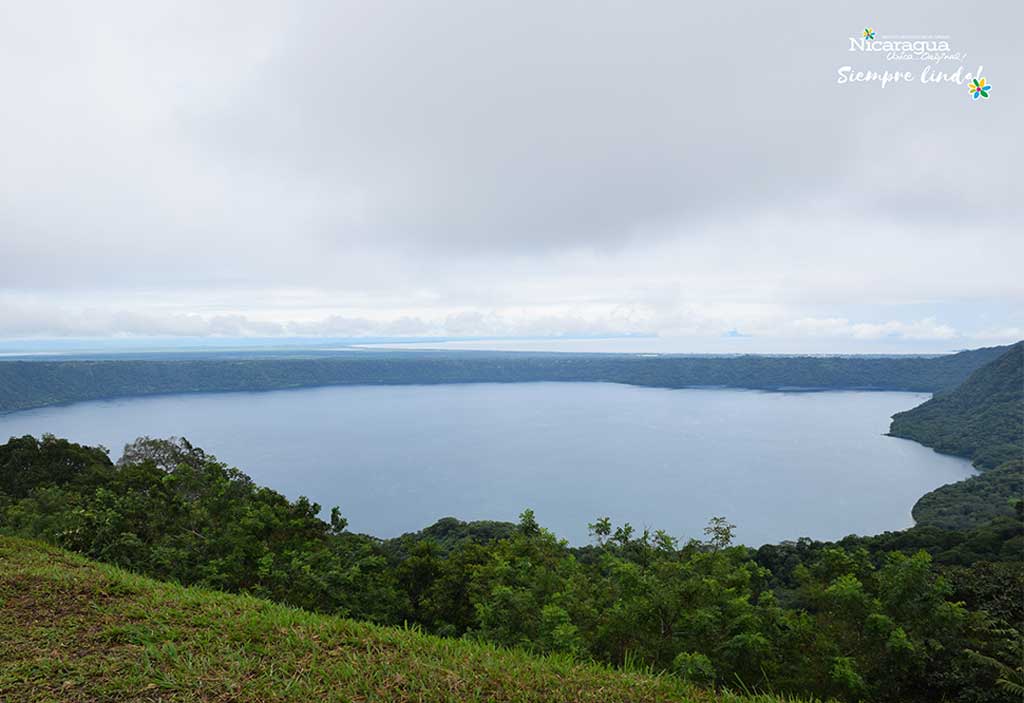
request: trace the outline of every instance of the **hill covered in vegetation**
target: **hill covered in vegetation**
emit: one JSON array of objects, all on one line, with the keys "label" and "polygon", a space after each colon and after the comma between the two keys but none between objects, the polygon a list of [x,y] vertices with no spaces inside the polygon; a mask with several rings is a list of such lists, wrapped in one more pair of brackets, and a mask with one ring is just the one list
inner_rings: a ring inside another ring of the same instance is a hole
[{"label": "hill covered in vegetation", "polygon": [[[929,525],[952,529],[962,529],[984,524],[996,516],[1014,514],[1017,504],[1024,502],[1024,458],[1009,461],[985,472],[956,483],[948,484],[926,494],[918,500],[911,512],[917,525]],[[1020,555],[1024,558],[1024,544]]]},{"label": "hill covered in vegetation", "polygon": [[[290,624],[274,631],[275,617],[253,623],[247,610],[225,605],[226,616],[207,610],[184,622],[167,613],[140,625],[140,615],[100,632],[108,642],[135,644],[132,657],[148,657],[150,680],[126,663],[117,684],[165,681],[180,692],[193,674],[245,688],[256,682],[286,692],[293,675],[307,683],[345,674],[358,686],[392,687],[399,699],[465,680],[448,699],[544,700],[554,684],[541,683],[537,693],[515,698],[510,688],[519,675],[472,657],[497,645],[556,659],[653,672],[672,679],[647,697],[668,700],[683,684],[845,700],[1001,702],[1015,700],[997,685],[1004,665],[1012,669],[1021,614],[1014,592],[1024,581],[1019,555],[1024,529],[1020,513],[964,533],[930,528],[878,541],[827,544],[805,541],[755,551],[732,544],[733,526],[721,517],[710,520],[705,540],[679,543],[669,535],[595,519],[592,545],[574,549],[538,525],[528,509],[517,524],[445,522],[389,542],[350,532],[336,509],[327,523],[319,519],[320,507],[304,499],[291,501],[185,442],[143,439],[129,446],[116,465],[104,451],[49,437],[22,437],[0,446],[0,534],[37,539],[155,578],[258,597],[315,612],[394,626],[413,624],[424,633],[453,639],[447,642],[345,625],[337,628],[380,634],[365,650],[383,661],[345,659],[344,635],[331,634],[326,651],[302,649],[302,660],[313,665],[340,647],[341,662],[327,673],[300,674],[289,652],[278,667],[276,637],[288,638]],[[642,681],[635,695],[608,682],[602,695],[580,685],[570,696],[579,700],[644,700]],[[17,611],[37,613],[36,628],[63,614],[70,597],[34,601]],[[41,654],[9,679],[13,685],[35,670],[36,681],[54,681],[60,668],[42,669]],[[66,632],[54,631],[7,643],[9,652],[18,652]],[[393,668],[388,658],[408,659],[433,648],[423,668]],[[76,598],[101,607],[114,588],[88,588]],[[131,611],[195,613],[172,603]],[[86,620],[92,605],[82,605],[74,621]],[[252,673],[254,656],[265,670],[289,673]],[[217,665],[204,646],[230,659]],[[17,597],[18,588],[8,587],[5,606]],[[240,630],[220,620],[238,615]],[[165,629],[139,636],[155,623]],[[445,669],[442,682],[430,678]]]},{"label": "hill covered in vegetation", "polygon": [[0,412],[96,399],[188,392],[255,391],[335,385],[427,384],[494,382],[614,382],[634,385],[673,388],[715,386],[771,390],[786,389],[872,389],[934,392],[956,386],[975,370],[1000,355],[1006,348],[990,348],[932,357],[735,356],[731,357],[613,354],[548,354],[481,352],[340,352],[331,357],[295,358],[226,358],[155,360],[0,361]]},{"label": "hill covered in vegetation", "polygon": [[0,537],[0,699],[7,701],[51,701],[84,702],[115,700],[164,701],[389,701],[513,702],[522,703],[567,700],[583,702],[774,703],[780,699],[768,696],[744,697],[698,690],[676,677],[618,670],[557,655],[542,657],[478,642],[437,638],[410,629],[388,628],[325,615],[318,615],[254,598],[158,582],[36,542]]},{"label": "hill covered in vegetation", "polygon": [[944,453],[968,457],[981,470],[993,468],[1005,462],[1024,458],[1024,342],[1018,342],[994,360],[978,368],[958,387],[936,394],[934,398],[911,410],[893,416],[890,435],[911,439]]},{"label": "hill covered in vegetation", "polygon": [[1024,499],[1024,341],[1014,345],[996,359],[978,369],[958,387],[942,392],[914,409],[894,415],[889,434],[914,440],[941,452],[969,458],[982,473],[967,480],[941,487],[923,496],[912,509],[916,524],[957,529],[983,524],[996,515],[1012,515],[1016,503]]}]

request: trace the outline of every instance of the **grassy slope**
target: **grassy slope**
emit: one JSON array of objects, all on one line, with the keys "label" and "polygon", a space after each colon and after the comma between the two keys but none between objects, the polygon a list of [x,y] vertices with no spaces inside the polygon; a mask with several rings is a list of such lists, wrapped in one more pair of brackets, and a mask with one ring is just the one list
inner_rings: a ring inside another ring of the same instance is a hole
[{"label": "grassy slope", "polygon": [[0,537],[0,701],[81,701],[114,700],[163,701],[591,701],[605,703],[616,701],[779,701],[773,697],[738,697],[694,690],[672,677],[617,671],[601,666],[575,664],[565,658],[539,657],[482,644],[432,637],[413,632],[313,614],[253,598],[160,583],[35,542]]}]

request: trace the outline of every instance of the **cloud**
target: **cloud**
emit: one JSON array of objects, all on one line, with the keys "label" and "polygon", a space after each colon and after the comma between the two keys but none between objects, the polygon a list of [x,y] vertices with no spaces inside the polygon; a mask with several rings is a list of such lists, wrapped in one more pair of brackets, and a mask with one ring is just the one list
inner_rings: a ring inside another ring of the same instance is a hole
[{"label": "cloud", "polygon": [[972,335],[977,339],[982,341],[1000,343],[1011,343],[1019,340],[1024,339],[1024,327],[1004,327],[1002,328],[993,328],[983,329]]},{"label": "cloud", "polygon": [[527,309],[479,310],[470,309],[439,315],[387,315],[361,316],[333,314],[318,317],[314,311],[303,311],[300,319],[283,317],[271,319],[238,313],[201,314],[145,309],[113,309],[89,307],[68,307],[39,300],[14,300],[0,295],[0,326],[9,338],[157,336],[162,337],[317,337],[321,338],[402,337],[573,337],[635,335],[655,334],[642,320],[618,310],[531,310]]},{"label": "cloud", "polygon": [[[571,338],[636,336],[641,337],[717,337],[725,340],[783,336],[793,339],[835,338],[862,341],[882,340],[943,341],[962,339],[964,334],[932,317],[910,321],[857,322],[844,318],[786,318],[793,312],[784,308],[735,305],[686,305],[664,315],[654,306],[582,306],[467,309],[441,314],[318,315],[314,310],[291,311],[296,317],[267,318],[235,312],[204,315],[147,309],[67,307],[37,299],[29,300],[0,296],[0,327],[11,337],[213,337],[262,338],[285,337],[356,338],[394,337]],[[1012,329],[980,331],[972,337],[1008,341],[1024,335]],[[749,332],[741,332],[735,326],[738,320]]]},{"label": "cloud", "polygon": [[0,116],[0,258],[0,337],[126,334],[256,336],[582,335],[629,332],[718,337],[735,328],[760,340],[776,334],[837,340],[943,340],[975,330],[1022,329],[1024,218],[1014,167],[1024,156],[1017,126],[1024,120],[1024,101],[1007,86],[1023,67],[1012,31],[1024,16],[1012,2],[988,9],[987,28],[976,23],[971,7],[915,2],[874,9],[872,22],[886,32],[946,32],[987,70],[996,88],[992,101],[975,105],[951,86],[835,86],[833,73],[849,57],[845,38],[864,24],[864,8],[791,2],[739,10],[728,5],[525,3],[485,6],[466,0],[435,5],[399,0],[386,3],[324,2],[13,4],[0,11],[0,75],[6,104]]},{"label": "cloud", "polygon": [[797,333],[812,336],[820,336],[843,337],[860,340],[874,340],[886,338],[897,338],[909,340],[949,340],[957,338],[960,334],[950,326],[929,318],[908,322],[893,320],[877,323],[860,322],[855,324],[844,318],[805,318],[792,321],[792,327]]}]

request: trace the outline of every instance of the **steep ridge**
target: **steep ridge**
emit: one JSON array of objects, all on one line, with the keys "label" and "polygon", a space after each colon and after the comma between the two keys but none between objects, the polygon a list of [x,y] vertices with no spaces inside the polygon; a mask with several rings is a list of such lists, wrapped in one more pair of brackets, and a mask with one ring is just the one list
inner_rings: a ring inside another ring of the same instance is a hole
[{"label": "steep ridge", "polygon": [[914,507],[912,513],[917,524],[956,529],[978,526],[997,516],[1014,514],[1016,502],[1024,499],[1024,342],[1018,342],[998,358],[975,371],[964,383],[952,390],[937,394],[934,398],[911,410],[894,415],[890,435],[914,440],[941,452],[969,458],[982,473],[965,481],[943,486],[923,496]]},{"label": "steep ridge", "polygon": [[890,429],[891,435],[915,440],[940,452],[967,457],[981,470],[989,469],[1024,456],[1024,342],[1018,342],[998,358],[975,371],[957,388],[937,395],[914,409],[894,415]]}]

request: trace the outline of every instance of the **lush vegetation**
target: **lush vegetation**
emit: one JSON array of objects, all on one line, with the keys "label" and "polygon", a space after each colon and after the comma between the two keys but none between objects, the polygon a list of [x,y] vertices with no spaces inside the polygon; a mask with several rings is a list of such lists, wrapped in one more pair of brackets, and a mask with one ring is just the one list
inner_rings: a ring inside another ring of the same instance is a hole
[{"label": "lush vegetation", "polygon": [[987,523],[994,517],[1012,515],[1024,497],[1024,459],[1015,459],[960,482],[943,486],[926,494],[915,504],[912,513],[917,525],[927,525],[955,529],[962,529]]},{"label": "lush vegetation", "polygon": [[938,451],[968,457],[982,473],[968,480],[942,487],[923,496],[914,507],[913,515],[917,524],[949,528],[967,528],[985,523],[995,516],[1013,514],[1015,507],[1024,497],[1024,341],[1014,345],[993,361],[978,369],[960,386],[937,394],[932,399],[913,409],[894,416],[889,434],[915,440]]},{"label": "lush vegetation", "polygon": [[976,369],[1000,355],[1006,348],[991,348],[935,357],[689,356],[648,356],[617,354],[534,354],[459,352],[341,352],[329,357],[319,355],[308,358],[268,358],[264,356],[172,360],[0,361],[0,412],[94,399],[167,393],[264,390],[332,385],[468,383],[472,382],[601,381],[660,387],[716,386],[761,389],[883,389],[933,392],[956,386]]},{"label": "lush vegetation", "polygon": [[[432,639],[407,639],[412,651],[389,654],[403,659],[437,646],[431,656],[500,658],[490,644],[556,657],[548,662],[594,662],[659,674],[664,690],[649,697],[667,697],[672,686],[726,687],[856,701],[1015,701],[1008,687],[1019,684],[1018,660],[1021,580],[1019,553],[1023,530],[1020,513],[968,534],[934,528],[837,544],[803,542],[755,551],[731,544],[733,526],[720,517],[710,521],[705,540],[678,544],[670,535],[594,521],[592,546],[572,548],[538,525],[528,510],[517,525],[445,521],[419,534],[387,542],[349,532],[337,509],[328,522],[318,519],[319,507],[304,500],[290,501],[183,441],[139,440],[114,465],[105,452],[51,437],[22,437],[0,446],[0,532],[35,538],[160,579],[248,594],[315,611],[393,625],[412,624],[426,633],[464,640],[443,645]],[[254,624],[243,612],[239,640],[223,637],[209,612],[184,609],[184,621],[172,621],[143,636],[132,618],[107,639],[135,644],[173,685],[183,686],[196,667],[214,666],[206,648],[229,645],[240,668],[253,667],[251,651],[272,653],[268,639],[290,631],[287,625]],[[392,685],[407,698],[436,684],[426,675],[438,661],[402,672],[404,684],[360,669],[345,645],[337,663],[364,685]],[[477,674],[463,693],[496,698],[513,694]],[[175,632],[201,639],[200,654],[183,654]],[[309,624],[310,616],[263,608],[271,624],[283,613]],[[385,639],[409,636],[340,624]],[[532,675],[551,683],[541,663]],[[606,670],[584,667],[581,671],[608,677]],[[512,683],[518,675],[509,670],[498,679]],[[582,687],[579,699],[600,698]],[[255,677],[264,686],[278,673]],[[535,691],[521,700],[542,699]]]},{"label": "lush vegetation", "polygon": [[488,703],[537,703],[560,700],[596,703],[661,702],[776,703],[777,698],[718,695],[694,689],[676,677],[613,670],[602,666],[578,663],[563,655],[541,657],[477,642],[435,638],[409,629],[387,628],[303,611],[248,597],[161,583],[35,542],[0,537],[0,700],[33,702],[156,701],[241,701],[280,702],[345,701]]},{"label": "lush vegetation", "polygon": [[889,434],[915,440],[938,451],[970,458],[979,469],[986,470],[1024,457],[1024,342],[1018,342],[994,361],[981,367],[958,387],[938,394],[934,398],[911,410],[894,415]]}]

